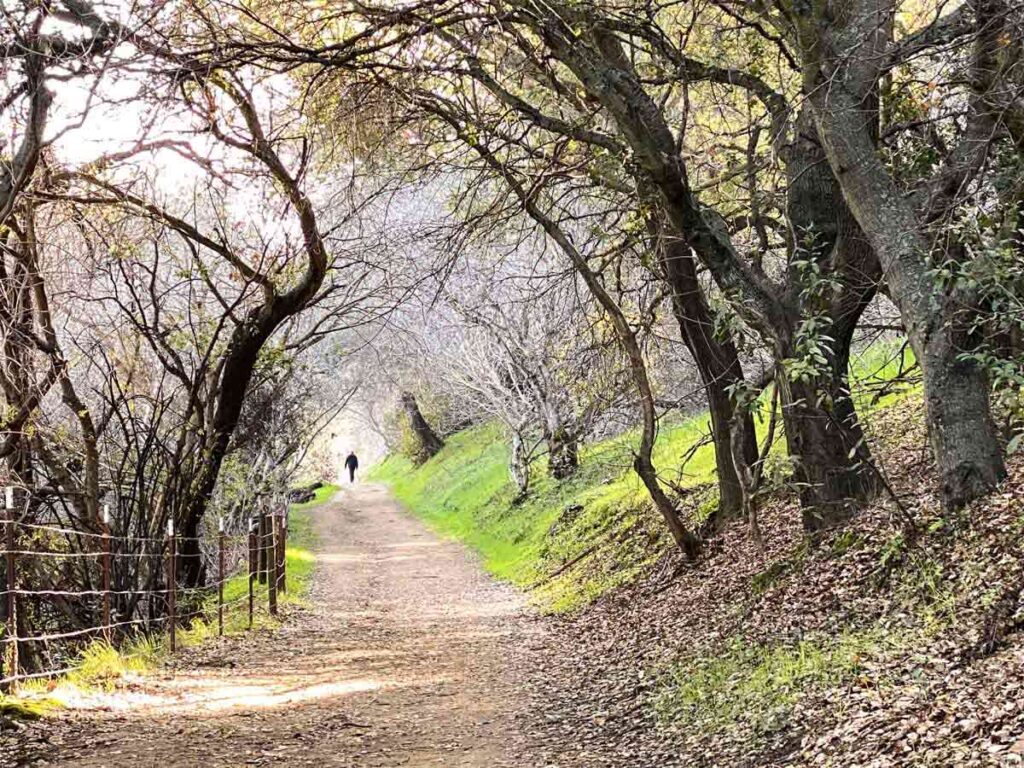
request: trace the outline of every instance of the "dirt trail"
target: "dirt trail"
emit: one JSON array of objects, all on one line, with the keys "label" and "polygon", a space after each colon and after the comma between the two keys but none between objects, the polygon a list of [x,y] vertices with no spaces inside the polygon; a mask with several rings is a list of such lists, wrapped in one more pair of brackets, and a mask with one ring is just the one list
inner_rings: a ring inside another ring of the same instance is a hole
[{"label": "dirt trail", "polygon": [[500,767],[524,765],[507,752],[524,741],[517,729],[516,709],[524,707],[516,693],[515,673],[533,631],[518,594],[488,578],[458,544],[443,542],[401,511],[384,489],[369,484],[343,490],[333,501],[312,511],[319,536],[318,570],[311,602],[315,607],[264,638],[224,642],[219,657],[195,669],[167,676],[120,700],[132,709],[84,710],[69,714],[64,727],[46,729],[47,744],[37,744],[32,765],[116,766],[233,766],[255,765]]}]

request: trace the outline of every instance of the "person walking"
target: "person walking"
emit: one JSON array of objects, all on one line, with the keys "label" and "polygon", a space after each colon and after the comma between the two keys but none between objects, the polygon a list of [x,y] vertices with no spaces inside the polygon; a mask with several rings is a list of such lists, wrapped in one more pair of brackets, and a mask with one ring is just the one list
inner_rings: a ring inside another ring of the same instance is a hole
[{"label": "person walking", "polygon": [[355,473],[359,466],[358,459],[354,451],[350,451],[345,461],[345,466],[349,473],[350,477],[350,482],[354,484],[355,478]]}]

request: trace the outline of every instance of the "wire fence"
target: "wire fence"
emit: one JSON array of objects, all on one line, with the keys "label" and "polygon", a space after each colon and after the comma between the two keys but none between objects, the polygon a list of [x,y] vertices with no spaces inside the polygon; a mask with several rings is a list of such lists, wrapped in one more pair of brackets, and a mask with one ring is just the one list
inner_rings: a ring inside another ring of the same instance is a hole
[{"label": "wire fence", "polygon": [[[117,647],[140,636],[165,635],[172,653],[177,649],[177,630],[200,618],[211,622],[216,618],[218,635],[224,635],[224,615],[247,604],[247,626],[251,629],[258,611],[278,615],[278,594],[286,592],[287,505],[257,515],[249,521],[248,530],[227,534],[222,520],[214,536],[182,537],[169,522],[165,536],[116,535],[105,507],[99,532],[48,522],[27,522],[17,518],[12,489],[7,489],[0,552],[6,576],[0,596],[2,627],[0,634],[0,690],[9,691],[24,681],[63,676],[80,668],[80,651],[93,640],[103,640]],[[181,562],[188,557],[202,557],[201,573],[207,574],[201,587],[180,584]],[[247,587],[226,600],[226,587],[237,593],[244,582]],[[261,585],[266,585],[266,606],[258,604],[263,598]]]}]

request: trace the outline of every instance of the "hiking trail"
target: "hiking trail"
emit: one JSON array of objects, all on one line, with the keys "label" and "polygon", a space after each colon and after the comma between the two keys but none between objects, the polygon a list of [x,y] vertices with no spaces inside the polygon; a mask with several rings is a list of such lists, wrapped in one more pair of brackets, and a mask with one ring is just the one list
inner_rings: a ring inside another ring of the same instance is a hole
[{"label": "hiking trail", "polygon": [[213,649],[185,649],[182,668],[151,676],[125,690],[63,713],[60,726],[44,730],[46,743],[32,744],[16,765],[235,767],[245,765],[498,767],[521,765],[511,753],[523,737],[517,731],[517,707],[526,706],[517,695],[515,677],[537,629],[518,592],[489,578],[460,544],[442,541],[403,511],[381,485],[348,485],[329,502],[309,510],[317,535],[317,567],[308,610],[302,610],[275,632],[219,640]]}]

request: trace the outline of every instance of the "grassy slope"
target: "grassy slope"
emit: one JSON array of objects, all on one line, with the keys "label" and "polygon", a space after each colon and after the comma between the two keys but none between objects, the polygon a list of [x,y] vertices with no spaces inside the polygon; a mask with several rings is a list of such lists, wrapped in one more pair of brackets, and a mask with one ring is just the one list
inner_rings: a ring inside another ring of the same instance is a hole
[{"label": "grassy slope", "polygon": [[[533,586],[560,565],[597,546],[602,556],[589,558],[589,567],[547,582],[538,591],[542,601],[555,609],[568,609],[628,579],[659,555],[666,540],[657,516],[648,508],[645,491],[630,468],[630,435],[588,446],[582,452],[580,472],[570,480],[559,484],[547,477],[543,466],[535,467],[533,489],[526,500],[514,505],[515,490],[507,475],[507,443],[497,425],[479,425],[451,437],[444,451],[419,469],[402,456],[392,456],[372,471],[372,478],[389,484],[400,500],[441,534],[462,540],[481,554],[488,571],[520,586]],[[701,433],[702,420],[697,418],[663,428],[659,439],[657,459],[662,466],[674,465]],[[678,479],[688,486],[710,481],[714,458],[709,446],[698,450]]]},{"label": "grassy slope", "polygon": [[[555,611],[578,607],[613,587],[628,582],[659,557],[669,543],[663,524],[647,502],[647,495],[631,467],[631,449],[637,438],[633,432],[585,446],[581,454],[581,470],[570,480],[559,484],[547,477],[543,462],[534,468],[534,485],[526,501],[513,505],[515,493],[506,468],[508,446],[499,426],[485,423],[452,436],[442,452],[418,469],[402,456],[392,456],[371,470],[371,478],[390,485],[399,499],[440,534],[462,540],[480,554],[486,568],[495,575],[522,587],[541,585],[534,594],[541,605]],[[714,503],[714,453],[711,444],[698,448],[681,469],[681,460],[709,429],[707,412],[694,417],[663,424],[656,446],[655,461],[665,479],[686,488],[708,487],[687,498],[691,514],[699,519]],[[874,404],[866,386],[891,379],[900,368],[895,345],[884,345],[857,360],[852,369],[860,385],[857,405],[863,410],[891,402],[901,394],[891,394]],[[584,559],[555,578],[547,577],[582,555]]]}]

